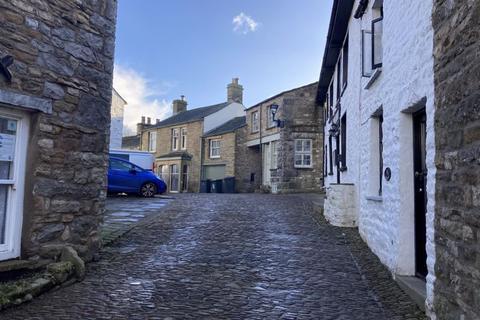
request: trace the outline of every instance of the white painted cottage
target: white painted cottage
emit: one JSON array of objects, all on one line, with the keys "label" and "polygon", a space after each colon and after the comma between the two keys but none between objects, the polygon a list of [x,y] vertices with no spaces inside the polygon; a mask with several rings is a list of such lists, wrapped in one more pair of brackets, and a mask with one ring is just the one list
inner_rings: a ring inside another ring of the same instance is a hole
[{"label": "white painted cottage", "polygon": [[435,143],[433,128],[434,114],[433,31],[431,19],[433,1],[405,0],[335,0],[319,83],[318,102],[325,107],[324,146],[324,175],[326,191],[325,216],[331,223],[338,226],[357,227],[362,237],[371,249],[390,270],[397,279],[404,279],[397,276],[410,276],[407,280],[427,289],[427,307],[433,298],[432,290],[435,277],[432,273],[434,260],[433,244],[433,222],[435,167],[434,163]]},{"label": "white painted cottage", "polygon": [[110,141],[109,145],[110,149],[121,149],[122,147],[123,128],[124,114],[124,109],[127,103],[123,97],[113,88],[112,91],[111,116],[110,135]]}]

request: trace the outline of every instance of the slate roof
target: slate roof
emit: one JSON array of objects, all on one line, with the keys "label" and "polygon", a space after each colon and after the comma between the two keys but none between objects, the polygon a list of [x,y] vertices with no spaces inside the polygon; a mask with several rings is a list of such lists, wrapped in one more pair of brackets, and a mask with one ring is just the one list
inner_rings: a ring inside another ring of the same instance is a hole
[{"label": "slate roof", "polygon": [[226,102],[218,104],[199,108],[197,108],[181,112],[166,119],[156,124],[149,127],[150,128],[156,128],[169,126],[191,122],[201,120],[207,116],[220,110],[229,105],[231,103]]},{"label": "slate roof", "polygon": [[246,117],[244,116],[240,116],[242,117],[237,117],[230,120],[223,124],[218,127],[211,130],[204,135],[206,137],[210,136],[214,136],[223,134],[235,131],[237,129],[246,125]]},{"label": "slate roof", "polygon": [[136,136],[130,136],[122,137],[122,148],[125,149],[138,149],[140,145],[140,140],[141,140],[139,135],[134,135]]},{"label": "slate roof", "polygon": [[334,0],[330,21],[329,29],[325,48],[319,82],[317,96],[317,101],[321,106],[326,99],[327,92],[333,75],[338,58],[343,47],[343,42],[348,31],[348,25],[355,1],[353,0]]},{"label": "slate roof", "polygon": [[252,106],[247,108],[246,110],[249,110],[259,106],[260,105],[264,103],[274,99],[280,96],[293,92],[297,90],[303,89],[310,86],[318,85],[318,81],[316,82],[315,82],[305,85],[284,91],[283,91],[260,102]]}]

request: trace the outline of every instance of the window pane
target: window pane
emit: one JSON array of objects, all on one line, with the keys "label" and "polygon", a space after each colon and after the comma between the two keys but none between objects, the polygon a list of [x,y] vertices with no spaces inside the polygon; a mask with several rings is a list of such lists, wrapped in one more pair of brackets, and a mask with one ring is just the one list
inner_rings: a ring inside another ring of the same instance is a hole
[{"label": "window pane", "polygon": [[295,151],[297,152],[301,152],[303,150],[302,145],[302,140],[295,140]]},{"label": "window pane", "polygon": [[362,75],[366,77],[367,77],[371,76],[372,70],[372,35],[370,31],[363,30],[362,33]]},{"label": "window pane", "polygon": [[373,67],[380,67],[382,63],[383,48],[382,43],[383,24],[383,20],[381,18],[376,20],[375,19],[372,23],[373,41]]},{"label": "window pane", "polygon": [[301,166],[302,164],[302,155],[297,154],[296,156],[295,154],[295,165]]},{"label": "window pane", "polygon": [[311,150],[311,141],[309,140],[304,140],[304,151],[306,152],[310,152]]},{"label": "window pane", "polygon": [[312,165],[311,164],[311,156],[309,155],[304,155],[303,158],[303,165],[308,166]]}]

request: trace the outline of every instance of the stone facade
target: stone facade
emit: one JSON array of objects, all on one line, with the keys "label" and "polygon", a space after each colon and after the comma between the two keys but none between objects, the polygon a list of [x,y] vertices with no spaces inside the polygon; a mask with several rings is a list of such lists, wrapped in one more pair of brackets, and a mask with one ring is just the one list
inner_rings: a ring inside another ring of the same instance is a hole
[{"label": "stone facade", "polygon": [[435,248],[434,252],[436,259],[434,269],[436,277],[433,286],[434,296],[430,304],[430,314],[432,318],[443,319],[480,319],[480,194],[480,89],[480,65],[479,60],[480,44],[478,36],[480,29],[480,1],[444,1],[434,0],[433,12],[435,71],[435,139],[436,151],[435,218],[434,222],[435,236],[430,246]]},{"label": "stone facade", "polygon": [[22,218],[21,258],[27,259],[33,257],[54,258],[66,244],[75,248],[83,259],[90,261],[100,246],[99,225],[102,219],[106,194],[106,174],[107,168],[114,47],[115,39],[116,0],[78,1],[70,0],[54,1],[0,0],[0,56],[13,55],[14,62],[10,69],[13,75],[12,81],[8,82],[0,73],[0,113],[6,110],[25,110],[25,117],[30,124],[27,146],[23,211],[14,214]]},{"label": "stone facade", "polygon": [[236,188],[238,192],[245,192],[250,193],[260,189],[261,184],[262,164],[262,154],[259,146],[253,147],[246,147],[247,136],[250,134],[248,126],[244,126],[236,131],[236,184]]},{"label": "stone facade", "polygon": [[123,128],[124,112],[124,108],[127,103],[114,88],[112,94],[111,114],[110,137],[110,149],[121,149],[122,147]]},{"label": "stone facade", "polygon": [[[232,177],[236,176],[235,164],[236,152],[236,134],[234,130],[233,132],[225,133],[221,135],[216,135],[205,137],[203,139],[203,151],[204,149],[202,166],[221,165],[225,166],[225,177]],[[220,154],[218,158],[210,156],[210,141],[215,140],[220,142]]]},{"label": "stone facade", "polygon": [[[156,146],[155,150],[149,150],[155,152],[155,161],[157,174],[162,175],[162,166],[170,166],[176,164],[180,170],[181,180],[183,180],[184,171],[184,165],[188,166],[187,172],[188,178],[187,189],[181,191],[192,192],[198,192],[200,185],[201,163],[202,142],[203,128],[203,121],[194,121],[196,122],[185,123],[178,125],[169,126],[158,128],[146,128],[141,135],[141,150],[148,151],[148,138],[149,132],[156,132]],[[187,130],[186,146],[183,150],[180,145],[181,141],[179,135],[179,145],[177,150],[173,150],[172,143],[172,130],[177,129],[179,134],[183,128]],[[188,154],[192,160],[183,159],[180,155],[170,155],[176,151]],[[167,183],[167,186],[171,187],[171,175],[163,176]]]},{"label": "stone facade", "polygon": [[[321,129],[322,113],[317,109],[316,100],[317,82],[309,85],[283,92],[252,107],[247,110],[247,127],[246,148],[257,148],[261,145],[262,152],[260,152],[262,160],[261,174],[262,184],[266,189],[276,193],[301,192],[313,192],[320,191],[323,186],[323,141]],[[299,139],[306,139],[311,141],[311,154],[310,165],[300,167],[295,164],[295,141]],[[269,117],[270,105],[278,105],[276,119],[282,120],[282,126],[278,127]],[[254,114],[258,114],[258,130],[254,129],[253,120]]]}]

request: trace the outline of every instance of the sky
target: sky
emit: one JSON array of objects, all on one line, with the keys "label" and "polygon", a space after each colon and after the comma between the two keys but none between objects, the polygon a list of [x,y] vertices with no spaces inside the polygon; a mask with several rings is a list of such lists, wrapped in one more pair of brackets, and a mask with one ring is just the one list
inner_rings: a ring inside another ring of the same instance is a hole
[{"label": "sky", "polygon": [[171,115],[171,101],[185,95],[189,109],[210,105],[226,101],[226,85],[237,76],[244,89],[244,105],[248,107],[280,92],[314,82],[318,80],[328,29],[332,0],[123,0],[119,0],[118,9],[114,79],[114,87],[128,103],[125,109],[124,135],[135,134],[135,126],[142,116],[163,119]]}]

